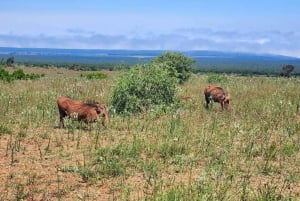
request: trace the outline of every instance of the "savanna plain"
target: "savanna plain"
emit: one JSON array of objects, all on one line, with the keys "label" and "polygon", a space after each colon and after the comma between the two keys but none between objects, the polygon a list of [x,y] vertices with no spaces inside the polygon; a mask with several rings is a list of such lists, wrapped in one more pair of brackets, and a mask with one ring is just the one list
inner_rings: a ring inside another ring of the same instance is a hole
[{"label": "savanna plain", "polygon": [[59,115],[56,103],[57,97],[68,96],[82,101],[95,100],[101,103],[108,103],[109,97],[120,71],[101,71],[108,74],[107,78],[99,80],[87,79],[80,75],[88,72],[53,68],[23,67],[26,73],[38,73],[46,75],[36,80],[16,80],[10,83],[0,81],[0,200],[154,200],[300,200],[300,109],[296,107],[300,102],[300,79],[278,77],[226,75],[226,80],[216,84],[225,88],[232,95],[232,111],[221,111],[220,104],[216,103],[209,109],[205,108],[203,91],[208,82],[209,74],[193,74],[187,82],[178,86],[178,95],[192,96],[194,103],[182,102],[176,110],[164,112],[152,112],[126,116],[118,115],[111,112],[109,125],[105,129],[100,123],[96,123],[90,128],[67,119],[66,128],[59,128]]}]

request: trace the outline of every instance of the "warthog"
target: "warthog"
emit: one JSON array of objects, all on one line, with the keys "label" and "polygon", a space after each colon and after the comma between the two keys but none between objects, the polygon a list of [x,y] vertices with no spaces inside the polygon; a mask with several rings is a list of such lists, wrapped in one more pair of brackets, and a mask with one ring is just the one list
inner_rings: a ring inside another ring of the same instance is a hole
[{"label": "warthog", "polygon": [[227,109],[227,110],[231,109],[231,99],[232,101],[230,94],[229,94],[222,88],[218,86],[208,85],[209,86],[205,87],[204,92],[206,104],[206,108],[208,108],[210,103],[215,102],[219,102],[221,105],[222,110]]},{"label": "warthog", "polygon": [[102,125],[106,128],[109,120],[108,113],[108,112],[106,104],[92,103],[85,103],[66,97],[61,97],[57,99],[57,103],[59,111],[60,117],[60,127],[64,127],[64,123],[63,119],[66,117],[70,117],[75,118],[79,121],[81,121],[87,124],[90,123],[94,122],[100,119],[101,117],[102,121]]}]

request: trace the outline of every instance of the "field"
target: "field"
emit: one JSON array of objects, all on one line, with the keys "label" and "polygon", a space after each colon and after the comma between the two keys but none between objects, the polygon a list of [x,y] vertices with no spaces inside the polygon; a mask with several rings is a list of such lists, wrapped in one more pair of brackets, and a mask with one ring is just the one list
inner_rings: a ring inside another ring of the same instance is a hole
[{"label": "field", "polygon": [[229,75],[220,84],[230,92],[233,100],[233,110],[221,112],[219,104],[215,103],[211,109],[205,110],[203,90],[208,83],[209,74],[194,74],[186,84],[179,86],[178,95],[186,95],[195,98],[195,103],[184,103],[175,111],[160,114],[154,112],[127,117],[111,114],[109,127],[105,129],[99,124],[95,124],[91,130],[82,127],[76,122],[68,121],[65,129],[58,128],[59,116],[55,99],[61,96],[69,96],[83,101],[93,99],[105,104],[115,84],[118,71],[101,71],[108,74],[107,79],[89,80],[79,75],[89,72],[68,70],[60,68],[35,68],[25,67],[23,72],[45,74],[39,80],[17,80],[11,83],[0,82],[0,200],[213,200],[300,200],[300,112],[297,107],[300,103],[300,78],[292,78],[253,76],[249,77]]}]

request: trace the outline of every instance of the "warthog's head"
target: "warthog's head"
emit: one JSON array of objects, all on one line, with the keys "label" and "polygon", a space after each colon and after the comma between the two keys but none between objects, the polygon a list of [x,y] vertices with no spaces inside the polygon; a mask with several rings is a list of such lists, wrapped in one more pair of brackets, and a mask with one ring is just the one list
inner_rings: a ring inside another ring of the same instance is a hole
[{"label": "warthog's head", "polygon": [[223,98],[223,102],[222,100],[224,108],[228,110],[232,109],[231,108],[231,105],[232,99],[229,93],[225,93],[225,94]]},{"label": "warthog's head", "polygon": [[96,106],[96,111],[100,118],[101,116],[103,119],[102,123],[103,125],[103,126],[107,127],[107,126],[109,119],[108,114],[108,110],[106,104],[96,104],[97,108]]}]

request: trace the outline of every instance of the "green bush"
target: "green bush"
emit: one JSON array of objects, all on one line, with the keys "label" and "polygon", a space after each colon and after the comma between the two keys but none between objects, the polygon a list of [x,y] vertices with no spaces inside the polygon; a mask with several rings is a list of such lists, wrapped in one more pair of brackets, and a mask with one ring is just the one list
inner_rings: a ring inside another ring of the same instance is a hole
[{"label": "green bush", "polygon": [[113,109],[117,113],[121,113],[125,114],[132,113],[137,113],[150,110],[154,107],[159,107],[164,109],[176,102],[176,85],[177,81],[174,77],[170,77],[168,71],[165,70],[154,64],[152,64],[145,66],[137,66],[132,68],[128,71],[120,75],[117,80],[117,84],[113,90],[111,95],[109,101]]},{"label": "green bush", "polygon": [[22,69],[18,69],[14,71],[11,75],[14,79],[19,80],[25,80],[26,79],[26,75]]},{"label": "green bush", "polygon": [[22,69],[18,69],[14,71],[14,72],[10,74],[9,72],[2,68],[0,68],[0,80],[7,81],[7,82],[11,82],[15,80],[32,80],[37,79],[41,77],[41,75],[32,73],[30,74],[25,74],[23,70]]},{"label": "green bush", "polygon": [[209,74],[207,80],[207,82],[212,84],[213,83],[224,83],[228,82],[228,78],[227,77],[225,74]]},{"label": "green bush", "polygon": [[13,79],[9,73],[9,72],[2,68],[0,68],[0,80],[6,81],[9,82],[13,81]]},{"label": "green bush", "polygon": [[42,74],[41,75],[32,73],[30,74],[26,74],[26,80],[29,80],[27,79],[31,80],[35,80],[41,77],[44,77],[46,75]]},{"label": "green bush", "polygon": [[88,79],[103,79],[107,78],[107,74],[100,72],[98,73],[90,73],[85,75],[81,74],[81,77],[86,77]]},{"label": "green bush", "polygon": [[192,59],[187,57],[180,53],[171,52],[167,52],[153,59],[152,63],[158,65],[162,68],[167,70],[168,71],[170,76],[173,77],[177,78],[180,84],[183,84],[190,76],[192,68],[192,64],[196,61]]}]

